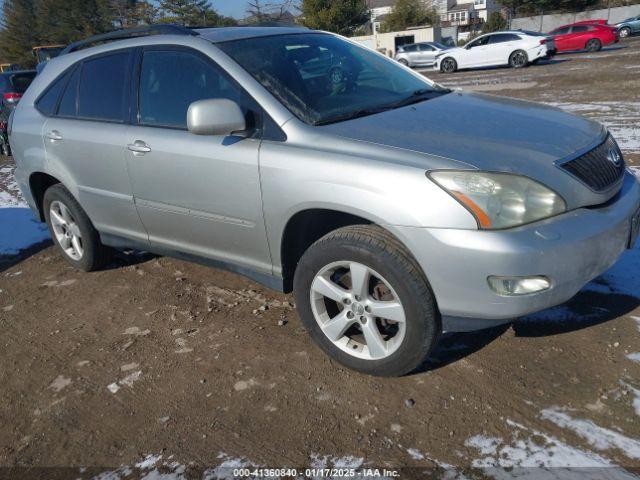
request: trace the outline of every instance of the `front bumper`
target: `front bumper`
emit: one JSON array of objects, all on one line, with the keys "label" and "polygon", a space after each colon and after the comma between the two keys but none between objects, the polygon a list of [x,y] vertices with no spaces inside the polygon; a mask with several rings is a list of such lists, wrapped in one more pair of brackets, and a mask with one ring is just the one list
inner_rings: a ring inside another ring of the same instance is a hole
[{"label": "front bumper", "polygon": [[[631,219],[640,207],[640,185],[632,174],[626,173],[621,192],[606,205],[596,208],[582,208],[531,225],[500,231],[465,230],[397,227],[395,232],[413,253],[426,274],[434,293],[447,330],[470,331],[510,321],[519,317],[564,303],[577,294],[584,285],[610,268],[628,247],[631,231]],[[501,296],[490,289],[487,280],[490,275],[507,276],[546,276],[552,280],[552,288],[539,293],[521,296]]]}]

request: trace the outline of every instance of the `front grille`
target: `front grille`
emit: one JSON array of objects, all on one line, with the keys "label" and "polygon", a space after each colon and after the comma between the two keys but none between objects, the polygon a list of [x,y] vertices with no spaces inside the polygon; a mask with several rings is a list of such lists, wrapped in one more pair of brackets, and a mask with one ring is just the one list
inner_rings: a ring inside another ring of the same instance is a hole
[{"label": "front grille", "polygon": [[612,136],[608,136],[606,140],[597,147],[583,155],[560,165],[560,167],[575,177],[593,190],[598,192],[602,192],[607,190],[618,183],[624,175],[625,169],[625,165],[622,153]]}]

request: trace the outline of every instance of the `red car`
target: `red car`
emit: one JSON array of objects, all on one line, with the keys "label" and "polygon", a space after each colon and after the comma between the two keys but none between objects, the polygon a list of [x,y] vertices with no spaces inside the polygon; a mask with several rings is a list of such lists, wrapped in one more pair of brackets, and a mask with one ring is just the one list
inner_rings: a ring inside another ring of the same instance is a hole
[{"label": "red car", "polygon": [[618,32],[615,28],[605,24],[599,23],[589,23],[581,22],[575,24],[559,27],[548,34],[553,37],[559,52],[567,51],[584,50],[593,52],[601,50],[603,46],[619,42],[619,36]]}]

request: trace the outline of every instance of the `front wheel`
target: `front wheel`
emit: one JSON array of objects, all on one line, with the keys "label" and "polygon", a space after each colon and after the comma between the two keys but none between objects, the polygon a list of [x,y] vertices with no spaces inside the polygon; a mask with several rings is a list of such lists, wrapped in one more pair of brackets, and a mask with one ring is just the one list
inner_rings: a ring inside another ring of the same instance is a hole
[{"label": "front wheel", "polygon": [[619,32],[619,37],[622,38],[626,38],[630,36],[631,34],[631,29],[628,27],[623,27]]},{"label": "front wheel", "polygon": [[43,203],[45,218],[54,242],[66,260],[75,268],[86,271],[92,271],[101,268],[109,259],[111,250],[102,244],[98,234],[87,215],[80,205],[67,189],[59,183],[49,188],[45,193]]},{"label": "front wheel", "polygon": [[311,337],[329,355],[348,368],[376,376],[401,376],[414,370],[423,363],[437,343],[441,332],[441,323],[434,297],[417,263],[397,239],[380,227],[363,225],[342,228],[329,234],[312,245],[303,256],[296,270],[294,281],[294,292],[300,317]]},{"label": "front wheel", "polygon": [[529,62],[527,53],[522,50],[517,50],[511,54],[509,60],[509,65],[513,68],[523,68],[527,66]]},{"label": "front wheel", "polygon": [[601,50],[602,48],[602,43],[597,39],[590,39],[586,44],[586,50],[590,52],[596,52]]},{"label": "front wheel", "polygon": [[450,57],[448,57],[442,60],[440,68],[441,72],[446,73],[452,73],[456,72],[458,68],[456,60]]},{"label": "front wheel", "polygon": [[408,61],[407,60],[403,58],[404,59],[399,59],[398,62],[403,65],[403,66],[408,67],[410,66]]}]

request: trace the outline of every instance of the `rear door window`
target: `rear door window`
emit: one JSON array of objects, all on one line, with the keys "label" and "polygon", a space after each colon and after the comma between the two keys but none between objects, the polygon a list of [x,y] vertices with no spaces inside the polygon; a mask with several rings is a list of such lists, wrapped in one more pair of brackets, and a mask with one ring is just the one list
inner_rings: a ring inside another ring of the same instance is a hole
[{"label": "rear door window", "polygon": [[82,64],[78,101],[78,114],[80,118],[120,122],[124,121],[128,74],[130,55],[129,50],[87,60]]},{"label": "rear door window", "polygon": [[556,30],[551,33],[554,35],[564,35],[569,33],[570,29],[570,27],[565,27]]},{"label": "rear door window", "polygon": [[520,40],[520,39],[517,35],[513,34],[501,33],[497,33],[499,34],[494,34],[490,36],[490,44],[502,43],[507,42]]}]

